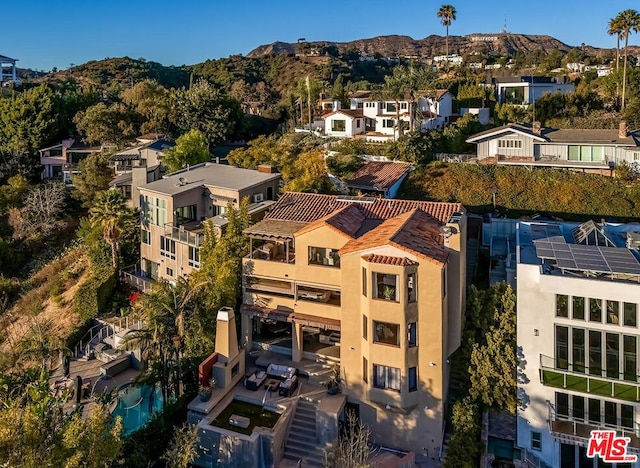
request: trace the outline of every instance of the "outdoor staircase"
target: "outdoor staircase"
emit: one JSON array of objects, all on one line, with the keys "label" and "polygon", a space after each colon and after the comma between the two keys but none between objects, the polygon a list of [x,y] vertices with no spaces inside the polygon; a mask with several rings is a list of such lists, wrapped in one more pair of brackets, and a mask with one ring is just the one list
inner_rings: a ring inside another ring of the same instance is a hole
[{"label": "outdoor staircase", "polygon": [[446,410],[447,415],[445,429],[441,451],[441,456],[443,460],[453,433],[453,428],[451,423],[452,409],[453,403],[460,398],[460,394],[465,381],[468,377],[461,372],[456,366],[452,366],[449,382],[448,394],[447,398],[448,402]]},{"label": "outdoor staircase", "polygon": [[290,460],[297,462],[301,461],[301,468],[323,467],[325,458],[323,450],[318,447],[317,443],[316,420],[316,411],[317,403],[305,398],[300,398],[294,416],[285,444],[284,458]]}]

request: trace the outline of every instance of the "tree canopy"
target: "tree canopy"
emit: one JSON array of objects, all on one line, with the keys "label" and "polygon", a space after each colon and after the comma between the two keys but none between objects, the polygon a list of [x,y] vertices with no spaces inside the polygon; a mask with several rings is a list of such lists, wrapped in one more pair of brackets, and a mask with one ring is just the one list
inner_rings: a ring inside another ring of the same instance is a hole
[{"label": "tree canopy", "polygon": [[165,155],[163,159],[163,163],[167,168],[167,172],[174,172],[187,167],[212,160],[206,135],[198,129],[193,129],[177,138],[175,146],[165,151]]}]

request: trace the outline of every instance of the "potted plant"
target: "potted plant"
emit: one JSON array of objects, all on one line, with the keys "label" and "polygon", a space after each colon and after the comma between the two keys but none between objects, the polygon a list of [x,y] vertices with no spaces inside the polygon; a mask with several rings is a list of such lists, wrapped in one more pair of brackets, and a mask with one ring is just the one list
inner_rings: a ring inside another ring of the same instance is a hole
[{"label": "potted plant", "polygon": [[340,364],[337,363],[332,366],[331,371],[327,379],[320,384],[327,389],[327,394],[332,395],[337,395],[340,391],[340,386],[342,381],[341,374]]},{"label": "potted plant", "polygon": [[211,396],[212,392],[212,390],[216,388],[217,381],[213,377],[209,380],[208,385],[200,385],[199,390],[199,396],[201,401],[205,402],[209,400]]},{"label": "potted plant", "polygon": [[385,300],[395,300],[395,296],[396,292],[394,287],[388,286],[384,286],[383,291],[383,296]]}]

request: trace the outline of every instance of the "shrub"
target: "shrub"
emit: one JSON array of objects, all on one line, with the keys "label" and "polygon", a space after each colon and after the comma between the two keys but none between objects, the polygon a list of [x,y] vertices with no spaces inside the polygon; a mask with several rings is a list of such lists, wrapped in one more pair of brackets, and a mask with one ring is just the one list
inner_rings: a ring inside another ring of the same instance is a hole
[{"label": "shrub", "polygon": [[111,268],[103,268],[96,271],[92,277],[78,288],[75,297],[75,311],[85,320],[98,316],[101,311],[105,310],[116,284],[116,271]]}]

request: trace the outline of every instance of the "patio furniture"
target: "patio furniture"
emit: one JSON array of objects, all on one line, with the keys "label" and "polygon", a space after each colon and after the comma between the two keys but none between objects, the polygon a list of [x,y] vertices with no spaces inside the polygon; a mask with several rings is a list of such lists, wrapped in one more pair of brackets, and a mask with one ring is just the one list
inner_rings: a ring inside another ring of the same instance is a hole
[{"label": "patio furniture", "polygon": [[267,377],[266,371],[257,371],[250,376],[245,378],[244,385],[248,390],[257,391],[262,384],[263,384]]},{"label": "patio furniture", "polygon": [[250,419],[246,417],[241,416],[234,414],[232,414],[229,418],[229,424],[233,426],[239,427],[245,429],[250,425]]},{"label": "patio furniture", "polygon": [[285,397],[289,397],[296,389],[298,385],[298,378],[294,375],[280,384],[279,389],[279,395]]},{"label": "patio furniture", "polygon": [[265,387],[270,393],[277,392],[282,381],[273,379],[271,380],[270,380],[265,383]]},{"label": "patio furniture", "polygon": [[289,367],[282,365],[270,364],[267,368],[266,372],[269,377],[273,377],[281,380],[285,380],[291,378],[297,374],[297,369],[293,367]]}]

